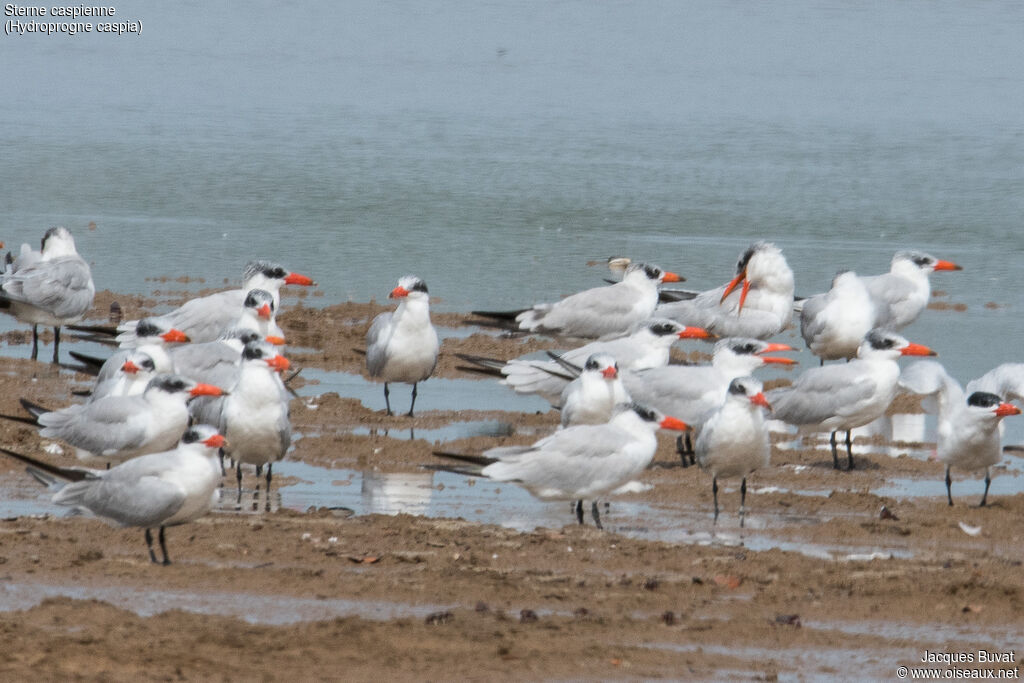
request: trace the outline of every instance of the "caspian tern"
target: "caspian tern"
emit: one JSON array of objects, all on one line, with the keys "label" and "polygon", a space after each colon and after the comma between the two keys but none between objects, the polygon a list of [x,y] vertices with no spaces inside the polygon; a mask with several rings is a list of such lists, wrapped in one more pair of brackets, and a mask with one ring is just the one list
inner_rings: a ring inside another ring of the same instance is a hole
[{"label": "caspian tern", "polygon": [[408,274],[400,279],[397,286],[389,293],[389,298],[398,299],[399,303],[394,312],[382,313],[374,319],[366,335],[366,363],[368,372],[371,377],[383,380],[387,415],[391,415],[388,383],[395,382],[412,384],[412,400],[407,416],[412,417],[417,393],[417,383],[428,379],[435,369],[440,346],[436,331],[430,321],[429,308],[429,296],[426,284],[422,279]]},{"label": "caspian tern", "polygon": [[975,390],[966,395],[958,382],[949,375],[940,363],[933,361],[920,361],[904,368],[899,381],[900,386],[916,394],[935,396],[938,400],[937,446],[936,453],[939,460],[945,464],[945,478],[948,504],[952,506],[950,467],[970,471],[985,470],[985,490],[979,505],[985,507],[991,480],[990,468],[1001,460],[1002,418],[1022,413],[1018,407],[1006,402],[997,394],[985,391]]},{"label": "caspian tern", "polygon": [[874,301],[864,280],[851,271],[844,271],[835,275],[830,291],[806,299],[801,307],[800,322],[801,334],[811,352],[822,360],[850,359],[856,356],[858,349],[866,334],[875,327],[876,313]]},{"label": "caspian tern", "polygon": [[464,474],[484,476],[496,481],[517,482],[540,500],[563,500],[576,501],[575,509],[578,522],[583,524],[583,500],[592,500],[591,512],[596,525],[602,529],[597,503],[599,499],[635,478],[650,464],[657,448],[657,429],[686,430],[688,425],[673,417],[667,417],[657,411],[632,403],[618,406],[612,419],[605,424],[572,426],[558,431],[530,446],[492,448],[478,456],[473,456],[436,452],[439,456],[458,460],[470,466],[451,470]]},{"label": "caspian tern", "polygon": [[42,324],[54,327],[53,363],[58,363],[60,332],[60,326],[79,321],[92,306],[95,290],[89,266],[76,250],[74,240],[69,231],[62,227],[49,228],[42,239],[41,252],[34,252],[28,244],[22,244],[19,256],[14,260],[8,252],[6,269],[0,276],[0,306],[7,307],[18,320],[32,324],[33,340],[31,357],[34,361],[38,355],[38,325]]},{"label": "caspian tern", "polygon": [[159,527],[159,541],[163,556],[162,565],[170,565],[165,539],[165,527],[188,523],[206,514],[213,506],[221,476],[215,455],[225,443],[223,437],[210,425],[197,425],[184,432],[176,448],[135,458],[107,470],[92,470],[58,467],[6,449],[0,451],[27,463],[29,474],[55,492],[53,503],[82,510],[125,527],[140,527],[145,529],[145,538],[151,562],[158,562],[152,546],[152,529]]},{"label": "caspian tern", "polygon": [[836,430],[847,430],[848,469],[853,469],[854,465],[849,430],[867,424],[884,415],[896,394],[900,371],[897,359],[902,355],[924,356],[937,354],[926,346],[912,343],[896,333],[876,328],[868,333],[859,348],[857,358],[848,363],[808,369],[796,378],[791,386],[770,391],[767,397],[773,408],[773,417],[798,427],[801,432],[831,432],[830,440],[834,468],[839,469],[836,445]]},{"label": "caspian tern", "polygon": [[615,405],[631,402],[619,376],[619,370],[615,360],[610,354],[598,353],[590,356],[585,363],[579,376],[567,384],[562,393],[560,402],[561,408],[561,428],[585,424],[601,424],[607,422],[611,419]]},{"label": "caspian tern", "polygon": [[[245,267],[243,287],[193,299],[173,311],[158,317],[170,326],[185,332],[193,342],[198,343],[216,340],[228,329],[234,326],[240,315],[249,292],[256,289],[264,290],[271,294],[275,311],[279,308],[280,287],[286,284],[309,286],[316,284],[306,276],[287,271],[280,265],[266,261],[252,261]],[[116,340],[123,346],[135,345],[135,328],[138,321],[126,321],[117,327],[119,334]]]},{"label": "caspian tern", "polygon": [[[680,417],[698,433],[706,419],[725,401],[730,383],[734,378],[746,376],[767,364],[793,365],[795,361],[789,358],[768,356],[763,354],[793,350],[792,346],[747,338],[727,338],[716,343],[711,366],[682,366],[676,365],[622,373],[623,385],[634,400]],[[691,450],[680,443],[680,453],[685,467]]]},{"label": "caspian tern", "polygon": [[[794,278],[782,251],[772,243],[761,241],[752,245],[741,254],[737,263],[734,279],[724,286],[697,293],[684,293],[691,298],[673,303],[665,303],[658,306],[655,315],[676,320],[684,324],[702,327],[721,337],[750,337],[764,339],[774,336],[789,326],[793,310]],[[672,291],[664,291],[663,296],[670,296]]]},{"label": "caspian tern", "polygon": [[107,397],[139,395],[143,393],[150,380],[161,372],[168,372],[171,368],[163,368],[158,372],[154,358],[140,348],[122,350],[114,355],[119,356],[122,362],[118,365],[110,359],[102,367],[92,390],[86,401],[91,402]]},{"label": "caspian tern", "polygon": [[927,305],[931,294],[930,274],[935,271],[962,270],[960,266],[949,261],[940,260],[926,253],[915,251],[900,251],[895,254],[888,273],[863,278],[875,303],[876,313],[875,327],[899,331],[918,318]]},{"label": "caspian tern", "polygon": [[728,387],[725,401],[706,419],[695,441],[696,460],[701,468],[711,473],[714,505],[714,518],[717,523],[719,513],[718,496],[718,479],[742,477],[741,488],[740,520],[743,527],[745,512],[746,480],[750,473],[768,465],[770,456],[770,441],[764,418],[764,409],[770,409],[770,405],[762,392],[763,386],[761,382],[751,377],[741,377],[732,380]]},{"label": "caspian tern", "polygon": [[260,338],[275,345],[284,345],[285,341],[284,333],[276,321],[277,306],[271,293],[261,289],[254,289],[247,293],[240,315],[236,321],[225,331],[234,330],[250,330],[259,334]]},{"label": "caspian tern", "polygon": [[263,465],[267,466],[266,479],[268,491],[272,480],[272,465],[284,457],[291,442],[291,428],[289,416],[289,396],[279,375],[289,367],[289,362],[275,350],[274,345],[259,341],[247,344],[243,349],[236,379],[226,396],[212,403],[200,418],[215,423],[228,442],[223,452],[235,461],[239,503],[241,498],[242,464],[255,465],[258,477]]},{"label": "caspian tern", "polygon": [[[668,365],[671,345],[681,339],[705,339],[710,336],[707,331],[696,327],[686,327],[673,321],[661,318],[652,318],[636,324],[628,336],[605,341],[595,341],[559,354],[564,361],[581,366],[592,354],[603,353],[612,356],[617,363],[620,371],[635,370]],[[505,376],[503,382],[518,393],[539,395],[557,407],[561,405],[561,396],[566,385],[573,379],[560,372],[560,366],[554,361],[522,358],[506,362],[474,356],[460,355],[459,357],[479,367]]]},{"label": "caspian tern", "polygon": [[23,405],[32,413],[43,437],[61,440],[76,448],[78,458],[84,460],[122,461],[141,455],[167,450],[177,443],[188,424],[187,400],[191,397],[205,395],[220,395],[223,391],[215,386],[200,384],[180,376],[164,374],[154,377],[141,395],[109,397],[48,412],[24,401]]},{"label": "caspian tern", "polygon": [[608,286],[584,290],[555,303],[542,303],[525,310],[501,313],[474,311],[475,315],[505,320],[514,321],[514,327],[519,330],[590,339],[618,337],[627,334],[634,325],[651,317],[658,303],[658,285],[663,282],[679,282],[683,279],[675,273],[667,272],[656,266],[640,263],[631,263],[626,269],[622,281]]}]

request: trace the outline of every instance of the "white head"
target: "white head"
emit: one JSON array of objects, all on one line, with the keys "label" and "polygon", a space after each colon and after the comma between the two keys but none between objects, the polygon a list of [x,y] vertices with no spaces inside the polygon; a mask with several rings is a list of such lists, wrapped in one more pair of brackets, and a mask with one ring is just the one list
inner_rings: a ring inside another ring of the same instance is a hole
[{"label": "white head", "polygon": [[197,424],[187,429],[182,436],[180,440],[181,445],[192,445],[203,450],[207,451],[206,455],[213,455],[226,444],[226,441],[216,428],[207,424]]},{"label": "white head", "polygon": [[685,279],[673,272],[665,271],[656,265],[633,262],[626,268],[623,280],[644,281],[648,281],[658,284],[665,282],[681,282]]},{"label": "white head", "polygon": [[891,263],[891,272],[914,269],[929,274],[937,270],[963,270],[960,266],[952,262],[938,259],[930,254],[913,250],[906,250],[895,253]]},{"label": "white head", "polygon": [[633,328],[632,336],[646,337],[668,346],[680,339],[709,339],[712,335],[705,328],[685,326],[677,322],[664,318],[651,318],[636,324]]},{"label": "white head", "polygon": [[779,343],[771,343],[751,338],[733,337],[724,339],[716,343],[713,354],[712,366],[728,372],[736,372],[740,375],[745,375],[766,364],[792,365],[797,362],[789,358],[763,355],[769,353],[795,350],[790,345]]},{"label": "white head", "polygon": [[41,242],[41,252],[47,259],[77,254],[74,240],[70,232],[65,227],[51,227],[44,235]]},{"label": "white head", "polygon": [[858,359],[888,359],[895,360],[902,355],[925,356],[937,356],[936,352],[925,346],[910,342],[900,335],[880,328],[876,328],[867,333],[857,352]]},{"label": "white head", "polygon": [[763,385],[758,379],[748,376],[733,379],[730,384],[727,391],[727,400],[740,402],[744,405],[749,406],[751,410],[758,410],[763,408],[771,411],[771,407],[763,393]]},{"label": "white head", "polygon": [[428,302],[429,300],[429,295],[426,283],[420,278],[414,275],[406,275],[399,279],[398,284],[389,294],[389,298],[402,300]]},{"label": "white head", "polygon": [[996,423],[1004,417],[1021,414],[1021,410],[1014,405],[1003,401],[998,395],[986,392],[974,392],[966,399],[967,409],[976,419],[988,421],[994,427]]}]

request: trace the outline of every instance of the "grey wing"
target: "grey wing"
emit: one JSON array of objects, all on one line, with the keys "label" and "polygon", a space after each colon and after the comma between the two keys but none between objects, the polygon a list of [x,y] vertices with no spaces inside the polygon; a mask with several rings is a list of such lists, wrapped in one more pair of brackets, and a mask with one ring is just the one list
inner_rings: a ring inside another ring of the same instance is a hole
[{"label": "grey wing", "polygon": [[139,448],[145,443],[146,425],[150,409],[147,403],[139,396],[127,396],[101,399],[89,404],[72,406],[40,416],[39,423],[45,427],[39,435],[49,438],[59,438],[77,447],[98,455]]},{"label": "grey wing", "polygon": [[636,315],[639,303],[635,289],[615,285],[595,288],[575,294],[552,305],[538,321],[540,330],[562,331],[570,335],[591,336],[595,337],[626,331],[622,323],[623,317],[642,319],[650,315],[656,302],[656,295],[651,299],[652,308],[640,317]]},{"label": "grey wing", "polygon": [[373,321],[366,335],[366,356],[367,370],[371,376],[377,376],[382,372],[387,361],[387,349],[389,338],[392,332],[391,319],[393,315],[389,312],[378,315]]},{"label": "grey wing", "polygon": [[218,340],[223,332],[230,328],[237,319],[243,309],[246,293],[242,290],[229,290],[190,300],[177,309],[161,317],[174,327],[186,333],[194,344]]},{"label": "grey wing", "polygon": [[176,348],[171,352],[175,373],[183,375],[198,382],[207,383],[222,387],[232,387],[237,379],[238,363],[241,357],[240,353],[226,344],[218,342],[197,344],[187,344]]},{"label": "grey wing", "polygon": [[834,365],[810,370],[800,377],[794,386],[775,390],[768,393],[767,398],[772,407],[772,417],[794,425],[806,425],[817,424],[833,416],[842,416],[854,411],[863,401],[875,394],[876,382],[868,377],[855,373],[846,372],[847,366]]},{"label": "grey wing", "polygon": [[54,496],[54,502],[61,505],[85,508],[94,514],[111,520],[125,526],[149,527],[158,525],[173,516],[181,508],[186,498],[181,488],[154,475],[145,475],[137,479],[127,480],[106,477],[74,483],[65,487]]},{"label": "grey wing", "polygon": [[1006,400],[1024,400],[1024,363],[1006,363],[998,366],[981,377],[968,383],[967,390],[968,395],[977,391],[982,391],[996,394]]},{"label": "grey wing", "polygon": [[936,394],[942,391],[955,392],[955,396],[962,396],[962,390],[958,382],[948,374],[944,367],[938,361],[928,360],[921,360],[907,365],[901,372],[899,380],[899,386],[904,389],[915,394],[924,395]]},{"label": "grey wing", "polygon": [[872,299],[876,305],[877,316],[876,325],[882,327],[886,326],[892,319],[892,309],[905,303],[916,291],[912,284],[907,279],[890,274],[884,274],[865,278],[864,279]]},{"label": "grey wing", "polygon": [[48,311],[58,318],[71,318],[83,315],[91,307],[95,291],[89,267],[79,256],[69,256],[48,261],[41,261],[20,269],[12,276],[4,282],[4,290],[13,299],[28,303],[38,308]]},{"label": "grey wing", "polygon": [[109,380],[116,378],[122,367],[127,360],[132,355],[133,351],[129,349],[121,349],[116,351],[104,362],[99,371],[95,382],[97,386]]},{"label": "grey wing", "polygon": [[223,432],[226,426],[222,422],[222,418],[225,402],[225,397],[221,396],[201,396],[195,398],[188,403],[188,409],[192,424],[205,424],[217,426],[219,431]]},{"label": "grey wing", "polygon": [[828,303],[828,298],[826,294],[820,294],[804,300],[800,314],[800,327],[801,335],[805,342],[808,346],[822,333],[825,327],[824,319],[820,318],[820,313],[824,310]]}]

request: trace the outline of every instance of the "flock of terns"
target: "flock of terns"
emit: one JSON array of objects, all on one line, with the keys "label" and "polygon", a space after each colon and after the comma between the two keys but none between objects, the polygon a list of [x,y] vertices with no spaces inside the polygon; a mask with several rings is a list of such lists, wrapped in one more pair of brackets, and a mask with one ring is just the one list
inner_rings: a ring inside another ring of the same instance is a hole
[{"label": "flock of terns", "polygon": [[[452,463],[432,467],[518,483],[542,500],[572,500],[577,521],[584,522],[584,501],[590,501],[594,524],[601,526],[597,502],[627,485],[652,463],[659,429],[679,431],[678,447],[684,466],[694,462],[710,473],[717,521],[719,479],[741,478],[740,520],[743,524],[747,476],[770,463],[769,421],[779,420],[806,432],[829,432],[834,468],[840,469],[836,433],[846,431],[847,470],[855,467],[849,431],[881,417],[900,390],[935,398],[938,413],[937,456],[944,463],[948,502],[952,506],[950,467],[985,472],[985,506],[992,466],[1001,459],[1001,418],[1022,412],[1011,401],[1024,399],[1024,364],[1006,364],[969,383],[965,389],[934,360],[916,361],[900,371],[900,356],[935,356],[933,351],[898,334],[925,310],[931,294],[929,275],[960,267],[914,250],[895,253],[888,273],[866,278],[848,270],[837,274],[828,293],[796,300],[793,273],[778,246],[759,241],[742,252],[729,283],[706,291],[658,288],[683,279],[654,265],[610,259],[622,280],[518,311],[474,311],[481,321],[520,334],[547,334],[578,345],[548,358],[499,359],[460,355],[468,369],[492,375],[517,393],[540,395],[562,411],[559,430],[531,445],[493,448],[481,454],[436,453]],[[1,416],[38,426],[42,437],[63,441],[84,461],[108,468],[60,467],[5,448],[1,451],[28,464],[31,475],[55,491],[54,502],[85,510],[122,525],[144,528],[150,559],[157,563],[151,532],[157,528],[164,564],[169,564],[163,529],[198,518],[213,506],[227,456],[234,463],[240,496],[243,464],[264,468],[269,488],[273,463],[283,458],[291,442],[285,358],[278,352],[286,337],[276,322],[282,285],[315,285],[312,280],[268,261],[253,261],[245,268],[242,287],[194,299],[166,314],[106,327],[77,325],[92,305],[95,290],[89,269],[66,228],[51,228],[37,251],[24,244],[16,258],[9,253],[0,280],[0,306],[33,328],[32,359],[38,356],[38,325],[55,327],[53,362],[58,362],[61,326],[120,347],[107,360],[70,353],[97,381],[84,401],[54,411],[23,400],[26,415]],[[412,384],[411,417],[419,384],[434,373],[441,344],[430,319],[427,283],[412,275],[401,278],[390,294],[398,306],[374,319],[365,338],[367,374],[384,383],[386,413],[391,414],[390,383]],[[777,354],[793,347],[769,340],[791,325],[796,313],[805,343],[823,364],[800,373],[789,386],[766,391],[752,373],[764,365],[795,362]],[[669,348],[681,339],[716,339],[710,365],[670,365]]]}]

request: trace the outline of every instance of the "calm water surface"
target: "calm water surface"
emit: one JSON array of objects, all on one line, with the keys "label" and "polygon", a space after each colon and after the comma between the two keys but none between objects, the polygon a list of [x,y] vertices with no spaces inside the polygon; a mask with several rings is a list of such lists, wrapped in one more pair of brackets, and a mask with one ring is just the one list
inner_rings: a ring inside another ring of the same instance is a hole
[{"label": "calm water surface", "polygon": [[966,312],[929,311],[907,334],[938,349],[951,372],[965,379],[1021,354],[1020,232],[1024,194],[1024,6],[1008,2],[595,3],[569,0],[560,3],[250,2],[117,3],[118,17],[143,21],[142,36],[5,36],[0,41],[5,90],[0,102],[0,239],[15,247],[59,223],[71,227],[100,287],[146,293],[153,275],[202,277],[208,285],[234,280],[249,257],[269,256],[317,278],[325,295],[312,303],[382,298],[406,271],[423,275],[442,310],[515,307],[598,284],[605,273],[585,261],[623,253],[680,271],[699,289],[727,281],[738,253],[753,239],[770,238],[784,247],[803,293],[822,291],[838,268],[881,273],[897,248],[918,247],[961,263],[966,270],[933,278]]}]

